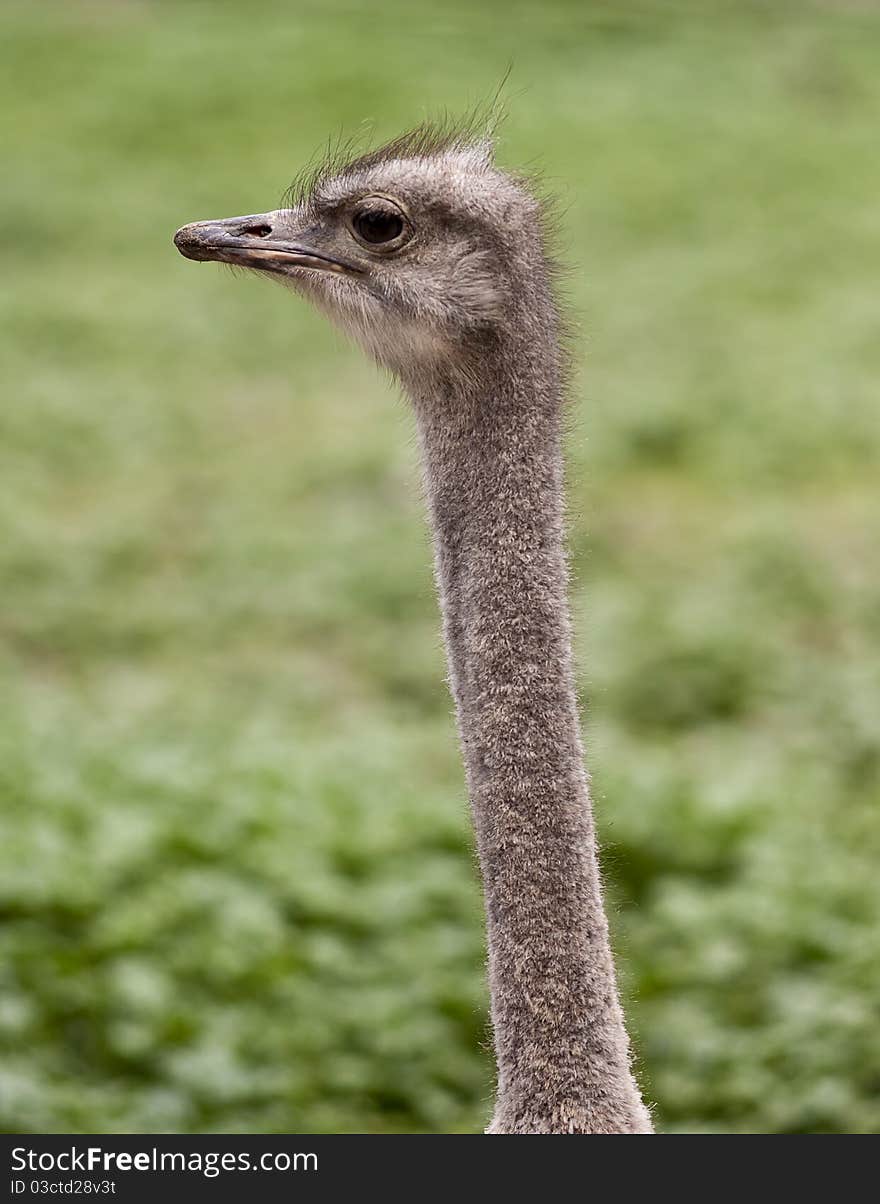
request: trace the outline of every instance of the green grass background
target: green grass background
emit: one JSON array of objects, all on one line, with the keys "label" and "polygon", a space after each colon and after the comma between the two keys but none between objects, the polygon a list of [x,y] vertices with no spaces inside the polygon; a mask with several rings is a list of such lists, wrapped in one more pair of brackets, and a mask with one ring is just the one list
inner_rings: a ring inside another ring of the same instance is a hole
[{"label": "green grass background", "polygon": [[0,92],[3,133],[0,458],[0,905],[2,909],[0,1122],[6,1130],[471,1131],[485,1123],[491,1092],[481,918],[465,797],[444,675],[411,420],[396,392],[299,301],[265,282],[182,261],[169,239],[186,220],[273,208],[293,173],[329,135],[370,127],[382,138],[445,106],[455,113],[492,92],[512,62],[500,161],[540,167],[565,203],[560,239],[570,301],[582,326],[568,462],[578,656],[615,943],[644,1086],[664,1131],[869,1131],[880,1129],[880,821],[880,594],[878,252],[880,237],[880,8],[864,3],[466,2],[431,4],[69,1],[2,5]]}]

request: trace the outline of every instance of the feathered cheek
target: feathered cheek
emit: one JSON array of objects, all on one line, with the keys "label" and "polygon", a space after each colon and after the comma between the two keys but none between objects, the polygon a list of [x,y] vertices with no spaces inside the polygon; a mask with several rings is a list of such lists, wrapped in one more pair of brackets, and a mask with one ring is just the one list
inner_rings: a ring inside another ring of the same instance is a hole
[{"label": "feathered cheek", "polygon": [[505,299],[503,287],[491,269],[488,255],[484,252],[472,252],[461,259],[450,289],[452,304],[472,327],[484,327],[493,325],[503,318]]}]

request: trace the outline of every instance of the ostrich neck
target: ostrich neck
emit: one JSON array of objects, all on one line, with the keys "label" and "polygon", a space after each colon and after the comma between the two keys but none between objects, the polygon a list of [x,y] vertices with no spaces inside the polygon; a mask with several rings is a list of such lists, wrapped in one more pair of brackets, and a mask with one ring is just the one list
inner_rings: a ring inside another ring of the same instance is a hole
[{"label": "ostrich neck", "polygon": [[439,374],[430,388],[412,388],[423,452],[451,685],[455,698],[485,895],[491,1001],[499,1082],[492,1132],[646,1132],[651,1128],[629,1068],[628,1043],[618,1000],[596,860],[594,834],[573,679],[563,528],[561,428],[562,394],[555,341],[546,341],[544,353],[513,339],[491,344],[465,378]]}]

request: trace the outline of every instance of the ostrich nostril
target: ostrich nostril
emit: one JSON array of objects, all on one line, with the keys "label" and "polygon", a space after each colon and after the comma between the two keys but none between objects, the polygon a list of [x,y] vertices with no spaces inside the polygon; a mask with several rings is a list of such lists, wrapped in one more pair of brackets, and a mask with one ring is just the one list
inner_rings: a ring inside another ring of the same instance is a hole
[{"label": "ostrich nostril", "polygon": [[272,232],[272,227],[267,224],[254,224],[242,228],[240,234],[261,238],[267,238]]}]

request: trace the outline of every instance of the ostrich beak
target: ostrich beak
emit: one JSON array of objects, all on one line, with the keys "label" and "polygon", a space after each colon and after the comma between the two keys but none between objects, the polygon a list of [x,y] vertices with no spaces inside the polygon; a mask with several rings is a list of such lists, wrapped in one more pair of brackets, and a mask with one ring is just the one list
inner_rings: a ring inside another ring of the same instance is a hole
[{"label": "ostrich beak", "polygon": [[181,227],[174,236],[174,244],[184,257],[197,261],[215,261],[268,270],[281,271],[293,267],[348,274],[362,272],[359,267],[330,256],[323,252],[285,237],[284,211],[197,222]]}]

